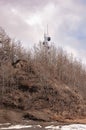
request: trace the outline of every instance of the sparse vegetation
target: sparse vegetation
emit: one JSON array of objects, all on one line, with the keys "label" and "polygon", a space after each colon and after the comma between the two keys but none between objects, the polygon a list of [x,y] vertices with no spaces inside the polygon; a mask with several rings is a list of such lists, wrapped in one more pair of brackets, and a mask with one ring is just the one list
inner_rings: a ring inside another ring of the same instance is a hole
[{"label": "sparse vegetation", "polygon": [[[63,116],[66,118],[71,117],[71,118],[75,116],[75,115],[80,116],[86,116],[86,94],[85,96],[86,90],[86,69],[81,62],[77,61],[71,54],[67,54],[62,48],[57,48],[53,45],[50,46],[49,49],[40,44],[34,47],[33,48],[33,52],[32,54],[31,50],[26,51],[22,46],[20,41],[14,41],[9,38],[9,37],[1,27],[0,29],[0,101],[0,108],[8,108],[15,109],[28,110],[34,109],[39,110],[48,109],[54,113],[55,117],[59,116]],[[51,118],[52,120],[54,117]]]}]

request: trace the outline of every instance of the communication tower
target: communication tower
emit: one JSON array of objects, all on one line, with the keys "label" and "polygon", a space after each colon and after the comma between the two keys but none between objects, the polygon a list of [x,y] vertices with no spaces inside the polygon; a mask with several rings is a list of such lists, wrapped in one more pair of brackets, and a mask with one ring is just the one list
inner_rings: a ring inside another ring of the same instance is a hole
[{"label": "communication tower", "polygon": [[48,29],[48,24],[47,26],[47,31],[48,32],[44,33],[44,39],[43,44],[44,46],[49,48],[49,42],[51,41],[51,37],[49,36]]}]

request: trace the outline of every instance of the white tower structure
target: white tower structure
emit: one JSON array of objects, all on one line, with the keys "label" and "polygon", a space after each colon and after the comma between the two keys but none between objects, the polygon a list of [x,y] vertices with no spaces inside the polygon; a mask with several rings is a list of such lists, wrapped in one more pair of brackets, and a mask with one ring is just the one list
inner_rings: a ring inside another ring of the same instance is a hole
[{"label": "white tower structure", "polygon": [[44,46],[49,48],[49,43],[51,40],[51,38],[48,33],[48,25],[47,26],[47,32],[45,33],[44,34],[44,39],[43,44]]}]

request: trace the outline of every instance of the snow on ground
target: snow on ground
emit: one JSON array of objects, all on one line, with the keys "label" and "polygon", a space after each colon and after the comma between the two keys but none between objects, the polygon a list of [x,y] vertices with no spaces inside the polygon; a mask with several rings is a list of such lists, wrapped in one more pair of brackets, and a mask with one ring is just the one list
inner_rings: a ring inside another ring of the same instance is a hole
[{"label": "snow on ground", "polygon": [[[39,125],[11,125],[8,123],[4,123],[6,124],[0,124],[0,128],[1,126],[0,130],[7,130],[18,129],[22,129],[22,128],[26,129],[29,128],[27,129],[32,128],[36,129],[35,128],[37,129],[38,128],[42,129],[40,128],[47,130],[86,130],[86,125],[84,124],[74,124],[70,125],[58,126],[52,125],[44,127],[43,127]],[[8,125],[8,126],[7,127],[7,125]],[[10,125],[10,126],[9,127],[9,125]],[[3,127],[2,128],[2,126],[3,126]]]},{"label": "snow on ground", "polygon": [[13,129],[19,129],[26,128],[30,128],[34,126],[30,125],[27,125],[29,126],[23,125],[12,125],[12,126],[0,128],[0,130],[5,130],[10,129],[8,130]]},{"label": "snow on ground", "polygon": [[29,128],[39,128],[37,127],[41,128],[41,126],[39,125],[10,125],[12,126],[4,127],[0,128],[0,130],[5,130],[16,129]]},{"label": "snow on ground", "polygon": [[3,126],[7,125],[11,125],[11,123],[2,123],[4,124],[0,124],[0,126],[2,126],[5,125]]},{"label": "snow on ground", "polygon": [[86,125],[80,124],[71,124],[73,125],[69,125],[59,126],[55,126],[53,125],[45,127],[45,129],[50,130],[86,130]]}]

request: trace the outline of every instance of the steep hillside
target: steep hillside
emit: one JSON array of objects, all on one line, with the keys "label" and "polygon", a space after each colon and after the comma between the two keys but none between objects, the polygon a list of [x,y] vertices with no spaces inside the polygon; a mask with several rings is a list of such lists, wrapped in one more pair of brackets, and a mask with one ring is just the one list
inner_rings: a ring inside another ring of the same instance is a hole
[{"label": "steep hillside", "polygon": [[0,29],[0,122],[17,121],[27,120],[44,121],[64,121],[73,120],[71,121],[78,119],[86,119],[86,68],[78,61],[70,55],[65,52],[62,48],[58,48],[58,50],[55,46],[51,45],[48,49],[43,45],[38,45],[34,47],[33,46],[33,51],[30,50],[26,51],[21,45],[19,41],[14,41],[10,39],[3,29]]},{"label": "steep hillside", "polygon": [[[4,119],[3,120],[13,121],[12,116],[11,117],[7,116],[9,115],[8,113],[6,118],[6,112],[7,114],[9,110],[13,111],[16,113],[23,113],[16,116],[20,116],[16,118],[14,118],[14,121],[18,121],[21,117],[21,121],[23,119],[29,119],[39,121],[53,121],[51,120],[63,121],[67,119],[74,119],[79,118],[86,117],[86,113],[85,103],[83,99],[83,98],[78,91],[78,88],[77,90],[72,89],[61,81],[58,81],[52,78],[53,79],[48,79],[46,80],[46,84],[42,84],[42,83],[40,80],[40,78],[34,70],[34,69],[30,67],[29,69],[29,73],[25,72],[24,69],[25,66],[27,62],[20,60],[19,62],[14,65],[13,66],[14,71],[15,73],[15,77],[16,75],[19,80],[20,78],[18,85],[15,87],[6,92],[2,98],[2,104],[0,104],[1,110],[2,108],[5,112],[5,117],[3,116]],[[0,120],[2,120],[2,116],[1,118],[0,116]],[[23,66],[21,66],[21,64],[22,62]],[[2,110],[1,113],[3,113]]]}]

